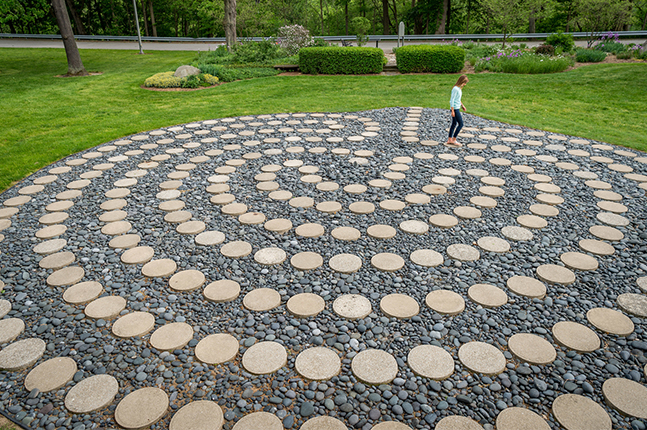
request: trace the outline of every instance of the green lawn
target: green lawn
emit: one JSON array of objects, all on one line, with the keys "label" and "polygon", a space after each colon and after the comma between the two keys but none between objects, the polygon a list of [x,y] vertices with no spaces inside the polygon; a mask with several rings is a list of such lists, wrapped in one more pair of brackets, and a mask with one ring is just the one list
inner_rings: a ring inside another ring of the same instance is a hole
[{"label": "green lawn", "polygon": [[[85,50],[80,52],[88,71],[101,71],[102,75],[80,78],[55,78],[67,70],[64,49],[0,49],[0,90],[2,129],[0,136],[0,191],[29,174],[67,155],[129,134],[175,124],[220,117],[267,113],[307,111],[351,111],[396,106],[446,107],[456,75],[344,76],[294,76],[263,78],[226,84],[210,89],[191,92],[154,92],[139,88],[145,78],[155,73],[172,69],[193,59],[194,52],[153,51],[142,56],[129,51]],[[470,113],[491,119],[590,138],[647,151],[647,78],[647,63],[592,65],[570,72],[548,75],[508,75],[485,73],[470,76],[470,83],[464,90],[463,100]]]}]

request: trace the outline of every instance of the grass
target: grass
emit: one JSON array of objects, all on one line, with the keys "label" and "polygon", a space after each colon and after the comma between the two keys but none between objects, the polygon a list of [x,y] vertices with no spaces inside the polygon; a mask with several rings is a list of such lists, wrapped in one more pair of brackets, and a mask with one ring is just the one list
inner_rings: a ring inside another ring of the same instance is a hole
[{"label": "grass", "polygon": [[[0,95],[2,102],[2,131],[0,135],[0,191],[29,174],[69,154],[130,134],[176,124],[221,117],[268,113],[310,111],[353,111],[395,106],[447,107],[451,88],[457,79],[456,75],[338,76],[280,76],[233,82],[209,89],[191,92],[155,92],[139,88],[146,77],[193,61],[194,52],[155,51],[142,56],[130,51],[82,50],[81,54],[88,71],[102,71],[102,75],[79,78],[57,78],[53,76],[66,72],[65,52],[61,49],[7,49],[0,49]],[[647,92],[647,63],[635,64],[603,64],[584,67],[568,72],[549,75],[518,75],[482,74],[472,75],[462,98],[469,112],[490,119],[599,140],[647,151],[647,111],[644,96]]]}]

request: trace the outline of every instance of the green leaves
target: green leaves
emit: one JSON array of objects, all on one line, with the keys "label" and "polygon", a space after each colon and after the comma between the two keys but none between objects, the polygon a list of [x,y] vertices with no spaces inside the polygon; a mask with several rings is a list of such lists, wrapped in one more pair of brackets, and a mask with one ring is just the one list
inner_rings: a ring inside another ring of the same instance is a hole
[{"label": "green leaves", "polygon": [[299,67],[302,73],[313,74],[361,74],[380,73],[383,69],[383,62],[384,54],[382,50],[378,48],[356,47],[330,47],[320,48],[317,47],[313,48],[304,48],[299,51]]},{"label": "green leaves", "polygon": [[465,50],[457,46],[425,45],[407,45],[396,50],[396,59],[398,68],[401,73],[418,73],[422,72],[443,73],[455,73],[459,72],[463,69],[465,60]]}]

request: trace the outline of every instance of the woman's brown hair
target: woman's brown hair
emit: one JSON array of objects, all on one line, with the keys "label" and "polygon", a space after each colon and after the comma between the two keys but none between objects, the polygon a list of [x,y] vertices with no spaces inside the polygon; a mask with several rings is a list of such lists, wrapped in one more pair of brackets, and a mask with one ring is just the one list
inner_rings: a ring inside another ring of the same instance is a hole
[{"label": "woman's brown hair", "polygon": [[460,86],[463,84],[468,82],[468,77],[465,75],[461,75],[458,80],[455,86]]}]

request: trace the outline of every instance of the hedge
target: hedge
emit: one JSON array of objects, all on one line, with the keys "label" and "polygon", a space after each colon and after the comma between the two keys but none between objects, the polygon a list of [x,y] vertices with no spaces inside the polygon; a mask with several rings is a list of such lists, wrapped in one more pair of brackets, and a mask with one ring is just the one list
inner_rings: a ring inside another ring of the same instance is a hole
[{"label": "hedge", "polygon": [[378,73],[382,72],[385,57],[383,52],[380,48],[357,47],[310,47],[299,50],[299,68],[302,73],[311,74],[365,74]]},{"label": "hedge", "polygon": [[436,73],[455,73],[459,72],[463,69],[465,60],[465,52],[463,48],[451,45],[408,45],[396,49],[396,55],[397,67],[401,73],[429,72]]}]

